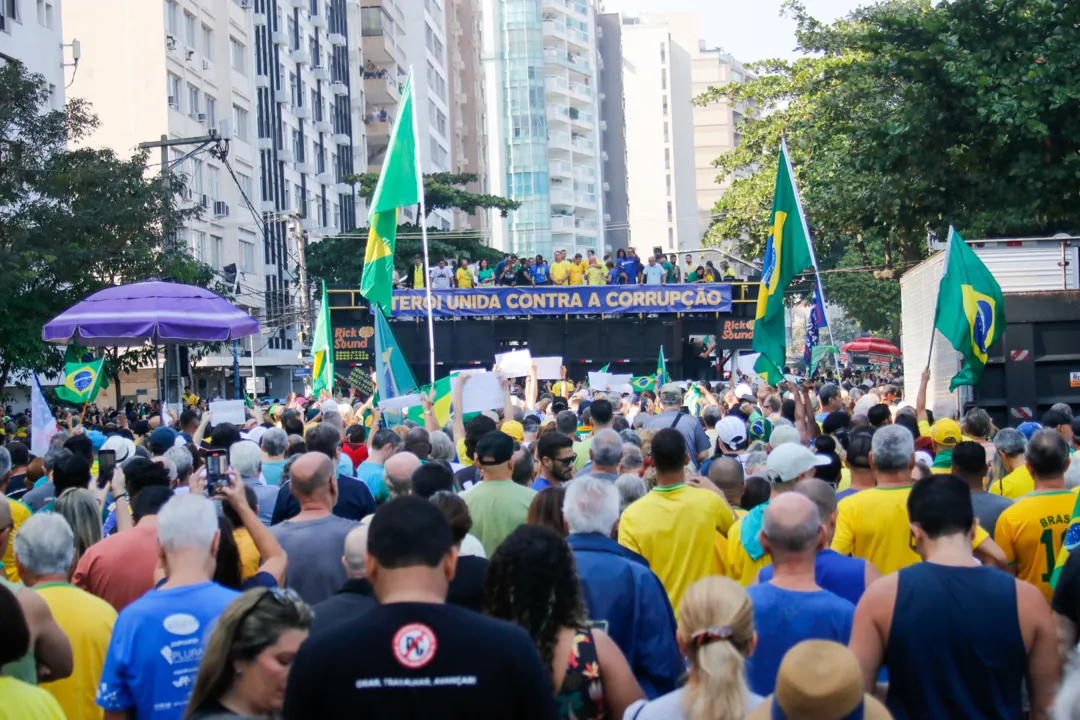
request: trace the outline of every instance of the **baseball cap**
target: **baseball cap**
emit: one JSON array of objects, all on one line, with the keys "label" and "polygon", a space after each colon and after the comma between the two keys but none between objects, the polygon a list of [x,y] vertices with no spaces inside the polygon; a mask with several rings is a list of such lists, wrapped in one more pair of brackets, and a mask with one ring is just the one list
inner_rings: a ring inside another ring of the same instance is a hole
[{"label": "baseball cap", "polygon": [[159,427],[149,434],[148,445],[157,446],[168,448],[172,447],[175,443],[177,436],[176,431],[169,427]]},{"label": "baseball cap", "polygon": [[768,442],[772,432],[772,423],[758,412],[750,413],[747,423],[750,439]]},{"label": "baseball cap", "polygon": [[736,387],[734,391],[736,398],[753,402],[757,400],[750,385],[746,383],[739,383]]},{"label": "baseball cap", "polygon": [[768,441],[769,445],[773,450],[789,443],[795,443],[797,444],[801,442],[801,436],[798,429],[791,425],[784,425],[779,427],[775,427],[772,432]]},{"label": "baseball cap", "polygon": [[959,424],[955,420],[949,419],[943,419],[934,423],[931,430],[932,437],[935,443],[947,447],[953,447],[961,441],[961,432]]},{"label": "baseball cap", "polygon": [[1033,434],[1043,427],[1038,423],[1033,421],[1028,421],[1018,425],[1016,429],[1024,435],[1027,440],[1030,440]]},{"label": "baseball cap", "polygon": [[871,695],[864,693],[859,662],[852,651],[844,645],[826,640],[806,640],[796,645],[784,656],[778,671],[774,693],[745,717],[749,720],[817,720],[821,718],[847,718],[867,720],[886,720],[892,717],[883,704]]},{"label": "baseball cap", "polygon": [[524,437],[524,429],[522,423],[515,420],[508,420],[501,425],[500,430],[508,435],[518,442],[522,442]]},{"label": "baseball cap", "polygon": [[86,433],[87,437],[91,442],[95,450],[101,449],[106,441],[106,436],[101,432],[97,430],[91,430]]},{"label": "baseball cap", "polygon": [[681,402],[684,396],[684,392],[681,386],[675,383],[667,383],[660,388],[660,400],[664,403],[669,403]]},{"label": "baseball cap", "polygon": [[729,450],[735,450],[739,444],[744,443],[748,438],[748,431],[746,426],[742,420],[732,415],[728,415],[719,422],[716,427],[719,439]]},{"label": "baseball cap", "polygon": [[121,463],[134,456],[136,447],[134,442],[122,436],[116,435],[106,439],[106,440],[99,450],[114,451],[116,463]]},{"label": "baseball cap", "polygon": [[869,455],[871,451],[872,445],[873,432],[861,428],[852,432],[849,436],[846,457],[848,465],[854,468],[865,469],[870,469]]},{"label": "baseball cap", "polygon": [[794,443],[787,443],[773,450],[768,456],[766,463],[767,470],[774,470],[779,474],[781,482],[792,482],[802,474],[816,467],[830,464],[831,460],[828,456],[818,455],[800,444]]},{"label": "baseball cap", "polygon": [[552,412],[557,413],[564,410],[568,409],[568,402],[566,398],[559,396],[555,396],[552,401],[551,406]]},{"label": "baseball cap", "polygon": [[244,440],[248,440],[256,443],[260,443],[263,436],[266,432],[268,428],[260,425],[247,432],[242,432],[241,436]]},{"label": "baseball cap", "polygon": [[495,430],[484,435],[476,445],[476,455],[481,465],[488,466],[500,465],[509,461],[514,453],[514,440],[510,435],[499,430]]}]

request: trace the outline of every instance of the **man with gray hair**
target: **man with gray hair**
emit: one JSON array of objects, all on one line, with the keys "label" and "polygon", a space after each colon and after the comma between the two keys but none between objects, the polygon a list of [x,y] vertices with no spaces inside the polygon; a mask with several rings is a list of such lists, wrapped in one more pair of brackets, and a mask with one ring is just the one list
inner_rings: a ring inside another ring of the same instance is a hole
[{"label": "man with gray hair", "polygon": [[774,691],[781,661],[788,650],[804,640],[816,639],[833,641],[846,645],[850,639],[855,607],[852,603],[822,588],[816,581],[815,568],[818,549],[824,546],[826,534],[816,504],[800,493],[790,492],[774,497],[765,512],[759,541],[772,556],[773,577],[770,581],[750,586],[747,591],[753,606],[757,643],[754,653],[746,661],[747,678],[751,692],[766,696]]},{"label": "man with gray hair", "polygon": [[288,445],[288,435],[282,428],[272,427],[265,432],[260,441],[260,445],[262,452],[262,461],[261,468],[263,480],[270,486],[281,486],[281,477],[285,462],[284,456]]},{"label": "man with gray hair", "polygon": [[346,580],[339,591],[313,607],[314,619],[311,630],[312,635],[340,622],[356,620],[378,605],[371,582],[367,579],[366,560],[369,523],[361,523],[347,534],[344,544],[344,551],[341,561],[345,571]]},{"label": "man with gray hair", "polygon": [[189,485],[194,459],[186,445],[177,445],[170,448],[165,452],[163,457],[172,462],[176,470],[176,477],[174,491],[179,494],[182,487],[184,492],[189,491]]},{"label": "man with gray hair", "polygon": [[626,474],[634,474],[640,476],[644,474],[644,456],[639,446],[629,443],[623,442],[621,454],[618,464],[617,473],[620,476]]},{"label": "man with gray hair", "polygon": [[676,621],[665,589],[644,558],[611,539],[611,531],[619,517],[619,494],[613,483],[594,477],[582,476],[566,484],[563,512],[568,532],[567,541],[574,555],[590,622],[605,622],[608,634],[621,649],[647,697],[655,697],[676,689],[685,668],[675,639]]},{"label": "man with gray hair", "polygon": [[[207,632],[238,593],[211,581],[219,542],[218,517],[214,504],[206,497],[190,494],[172,497],[158,513],[157,533],[160,557],[166,573],[166,582],[153,592],[149,592],[123,609],[116,620],[95,701],[105,712],[142,718],[159,716],[164,708],[185,708],[209,636]],[[160,667],[162,655],[167,662],[167,681],[149,682],[144,679],[148,668]]]},{"label": "man with gray hair", "polygon": [[257,516],[263,524],[269,527],[280,490],[276,487],[266,484],[261,478],[262,451],[258,444],[252,441],[240,441],[232,445],[229,449],[229,461],[231,468],[239,474],[243,483],[251,487],[255,493],[258,504]]},{"label": "man with gray hair", "polygon": [[578,477],[595,477],[614,483],[618,476],[618,467],[622,453],[623,445],[622,440],[616,432],[610,429],[604,429],[595,433],[591,440],[588,452],[590,459],[591,467],[586,474]]},{"label": "man with gray hair", "polygon": [[994,466],[1001,474],[1000,479],[992,483],[988,491],[989,493],[1016,500],[1034,490],[1034,481],[1027,467],[1024,455],[1027,444],[1027,440],[1023,433],[1013,428],[1003,428],[994,435],[993,443],[996,453]]},{"label": "man with gray hair", "polygon": [[681,411],[685,391],[677,384],[669,382],[660,388],[658,398],[664,411],[645,420],[644,429],[657,429],[674,428],[682,434],[691,460],[691,464],[695,467],[709,456],[711,448],[710,441],[697,417]]},{"label": "man with gray hair", "polygon": [[67,718],[82,718],[86,706],[92,706],[117,614],[114,608],[103,600],[68,583],[68,576],[74,557],[74,534],[64,516],[46,511],[33,516],[24,523],[14,541],[15,560],[23,583],[43,599],[56,623],[70,642],[72,656],[80,659],[75,663],[71,677],[63,681],[66,690],[55,695]]}]

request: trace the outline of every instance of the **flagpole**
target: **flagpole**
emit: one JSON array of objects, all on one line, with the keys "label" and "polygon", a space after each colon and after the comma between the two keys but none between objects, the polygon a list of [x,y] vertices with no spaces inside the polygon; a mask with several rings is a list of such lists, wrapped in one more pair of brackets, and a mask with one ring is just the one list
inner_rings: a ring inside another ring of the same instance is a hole
[{"label": "flagpole", "polygon": [[[416,167],[420,213],[419,222],[421,229],[425,277],[424,281],[428,336],[429,342],[429,381],[433,386],[435,382],[435,349],[433,325],[433,307],[431,291],[429,248],[426,226],[426,206],[422,170],[422,149],[419,140],[418,111],[417,112],[415,87],[411,88],[413,105],[412,119],[414,138],[416,138]],[[410,86],[414,80],[413,67],[410,64]]]},{"label": "flagpole", "polygon": [[941,285],[944,281],[948,270],[949,259],[954,232],[954,227],[950,225],[947,240],[945,254],[943,262],[943,270],[941,278],[939,281],[939,290],[935,302],[935,308],[934,319],[931,330],[931,335],[926,366],[927,370],[931,366],[934,341],[937,333],[936,324],[941,294]]}]

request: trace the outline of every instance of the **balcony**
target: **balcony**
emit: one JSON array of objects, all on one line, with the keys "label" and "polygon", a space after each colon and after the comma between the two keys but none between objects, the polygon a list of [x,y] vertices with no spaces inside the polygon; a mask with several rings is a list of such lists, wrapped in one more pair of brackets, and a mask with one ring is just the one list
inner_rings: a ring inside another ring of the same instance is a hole
[{"label": "balcony", "polygon": [[569,85],[566,79],[557,77],[547,77],[545,80],[545,88],[546,94],[551,95],[567,94],[569,91]]},{"label": "balcony", "polygon": [[595,155],[595,147],[593,141],[580,138],[574,138],[571,144],[573,148],[574,152],[591,155]]},{"label": "balcony", "polygon": [[333,94],[337,96],[346,95],[348,94],[348,86],[344,82],[336,81],[331,83],[330,89]]},{"label": "balcony", "polygon": [[407,65],[402,52],[397,46],[393,38],[386,31],[373,35],[364,34],[362,38],[362,46],[364,58],[378,64],[395,64],[403,66]]},{"label": "balcony", "polygon": [[298,162],[294,164],[294,169],[298,172],[302,174],[308,175],[314,172],[314,168],[312,164],[308,162]]},{"label": "balcony", "polygon": [[329,69],[323,66],[317,65],[311,68],[311,72],[313,79],[320,81],[330,81],[330,74]]},{"label": "balcony", "polygon": [[397,83],[392,80],[388,71],[383,69],[372,71],[364,71],[363,76],[363,87],[368,102],[377,105],[397,105],[400,101],[400,94]]},{"label": "balcony", "polygon": [[255,87],[258,88],[269,88],[269,77],[265,75],[256,75],[254,79]]},{"label": "balcony", "polygon": [[569,162],[556,160],[549,162],[549,176],[554,177],[559,177],[572,178],[572,167]]},{"label": "balcony", "polygon": [[323,13],[318,15],[310,16],[310,20],[311,24],[314,28],[326,29],[328,25],[326,16]]},{"label": "balcony", "polygon": [[594,219],[575,217],[573,219],[573,224],[576,230],[581,231],[596,230],[598,226],[597,221]]},{"label": "balcony", "polygon": [[571,150],[570,135],[567,133],[554,132],[556,133],[549,133],[548,144],[549,148],[554,149]]},{"label": "balcony", "polygon": [[280,46],[286,46],[290,43],[287,34],[283,31],[279,30],[272,33],[272,40],[273,44]]},{"label": "balcony", "polygon": [[267,25],[267,17],[265,12],[260,12],[256,11],[253,15],[252,19],[254,27],[263,27]]},{"label": "balcony", "polygon": [[543,23],[543,36],[546,38],[566,39],[567,35],[567,29],[564,24],[551,20],[545,19]]},{"label": "balcony", "polygon": [[336,184],[336,179],[332,173],[324,172],[317,175],[316,180],[319,183],[325,185],[332,185]]},{"label": "balcony", "polygon": [[574,206],[574,199],[573,192],[568,188],[553,184],[550,188],[550,200],[552,205],[560,205],[570,207]]},{"label": "balcony", "polygon": [[351,137],[346,133],[335,133],[333,136],[333,140],[335,144],[340,145],[351,145]]},{"label": "balcony", "polygon": [[570,82],[568,86],[569,93],[573,96],[591,102],[593,91],[590,86],[579,83]]},{"label": "balcony", "polygon": [[366,115],[364,119],[367,142],[370,148],[374,149],[388,145],[395,118],[383,108],[378,114],[372,113]]},{"label": "balcony", "polygon": [[293,151],[289,148],[279,148],[277,151],[277,160],[283,162],[290,163],[294,162],[295,158]]},{"label": "balcony", "polygon": [[274,101],[279,104],[286,104],[291,102],[292,98],[291,93],[287,90],[282,89],[274,90]]},{"label": "balcony", "polygon": [[554,233],[570,233],[574,232],[573,217],[568,215],[552,215],[550,220],[551,224],[551,231]]},{"label": "balcony", "polygon": [[330,133],[332,130],[332,126],[330,122],[326,120],[319,120],[314,123],[314,131],[321,133]]},{"label": "balcony", "polygon": [[588,33],[579,29],[571,27],[568,27],[566,33],[566,37],[569,42],[580,47],[586,48],[590,47],[590,39]]},{"label": "balcony", "polygon": [[300,65],[306,65],[310,64],[310,53],[305,49],[296,49],[298,50],[293,50],[290,57],[295,62]]},{"label": "balcony", "polygon": [[346,39],[345,35],[338,33],[329,33],[327,36],[327,40],[329,44],[336,47],[339,46],[346,46]]},{"label": "balcony", "polygon": [[590,194],[581,192],[577,192],[575,195],[575,205],[581,207],[595,208],[597,203],[595,194]]},{"label": "balcony", "polygon": [[294,106],[290,109],[293,116],[299,119],[309,119],[311,115],[310,109],[306,106]]}]

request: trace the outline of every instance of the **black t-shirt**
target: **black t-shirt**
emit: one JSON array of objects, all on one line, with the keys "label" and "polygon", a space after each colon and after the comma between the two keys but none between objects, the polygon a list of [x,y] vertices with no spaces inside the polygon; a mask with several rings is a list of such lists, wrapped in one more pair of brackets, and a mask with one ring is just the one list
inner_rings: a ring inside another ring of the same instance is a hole
[{"label": "black t-shirt", "polygon": [[1063,568],[1053,595],[1051,606],[1054,612],[1067,618],[1075,624],[1080,627],[1080,549],[1071,551]]},{"label": "black t-shirt", "polygon": [[397,603],[376,607],[357,620],[336,626],[333,632],[310,637],[302,646],[291,668],[283,714],[286,720],[314,720],[353,717],[393,720],[461,720],[554,719],[557,713],[548,673],[528,635],[519,627],[454,606],[425,603]]},{"label": "black t-shirt", "polygon": [[484,576],[487,565],[487,560],[481,557],[473,556],[458,556],[454,579],[450,584],[447,599],[448,603],[479,612],[483,612],[486,599],[484,588]]},{"label": "black t-shirt", "polygon": [[[337,478],[339,495],[332,514],[346,519],[358,521],[375,512],[376,504],[373,496],[365,483],[355,478],[338,474]],[[275,525],[298,515],[301,511],[300,502],[291,494],[290,482],[286,481],[280,488],[270,524]]]}]

